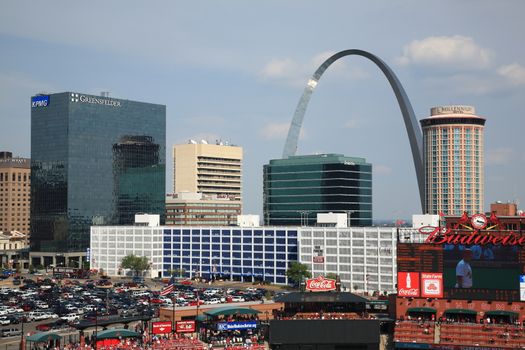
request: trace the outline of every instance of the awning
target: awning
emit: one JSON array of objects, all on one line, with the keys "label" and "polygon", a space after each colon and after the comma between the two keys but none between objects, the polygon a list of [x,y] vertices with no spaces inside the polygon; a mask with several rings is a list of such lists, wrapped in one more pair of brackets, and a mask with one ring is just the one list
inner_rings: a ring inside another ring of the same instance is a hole
[{"label": "awning", "polygon": [[494,310],[496,311],[491,311],[485,312],[485,316],[507,316],[513,318],[517,318],[519,317],[519,313],[515,312],[499,310]]},{"label": "awning", "polygon": [[52,340],[58,340],[62,338],[61,336],[56,333],[52,332],[43,332],[41,333],[37,333],[30,336],[26,337],[26,341],[31,342],[39,343],[44,342],[48,342]]},{"label": "awning", "polygon": [[293,292],[284,294],[275,298],[275,302],[294,303],[307,303],[305,302],[322,303],[367,303],[369,300],[362,297],[348,292]]},{"label": "awning", "polygon": [[194,318],[196,319],[194,320],[202,322],[209,320],[211,317],[205,314],[200,314]]},{"label": "awning", "polygon": [[407,312],[411,312],[428,313],[436,313],[437,311],[436,309],[428,307],[412,307],[414,308],[409,308],[408,307]]},{"label": "awning", "polygon": [[109,329],[97,333],[97,334],[96,338],[100,340],[101,339],[115,339],[122,338],[141,337],[141,334],[125,329]]},{"label": "awning", "polygon": [[477,313],[475,310],[467,309],[449,309],[444,311],[445,314],[462,314],[473,315],[477,315]]},{"label": "awning", "polygon": [[206,314],[211,316],[232,315],[251,315],[260,313],[260,311],[248,308],[238,307],[219,307],[203,312]]}]

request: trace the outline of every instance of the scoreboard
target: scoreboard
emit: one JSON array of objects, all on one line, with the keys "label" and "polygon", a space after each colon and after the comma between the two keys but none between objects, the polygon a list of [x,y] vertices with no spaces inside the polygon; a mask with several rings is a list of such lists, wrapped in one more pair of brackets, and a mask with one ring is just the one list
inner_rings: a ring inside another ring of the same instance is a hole
[{"label": "scoreboard", "polygon": [[[422,292],[424,282],[422,276],[432,273],[441,276],[443,285],[443,299],[456,299],[498,301],[518,301],[525,298],[525,251],[521,247],[473,246],[447,245],[426,243],[397,243],[397,267],[398,273],[414,273],[422,277],[421,284]],[[470,262],[472,274],[472,288],[458,288],[456,284],[456,267],[462,259],[462,253],[464,249],[470,249],[479,253]],[[523,298],[520,298],[520,286],[524,289]],[[398,287],[402,284],[398,280]]]},{"label": "scoreboard", "polygon": [[421,244],[399,243],[397,247],[397,265],[398,271],[409,272],[443,272],[443,248],[441,245],[425,244]]}]

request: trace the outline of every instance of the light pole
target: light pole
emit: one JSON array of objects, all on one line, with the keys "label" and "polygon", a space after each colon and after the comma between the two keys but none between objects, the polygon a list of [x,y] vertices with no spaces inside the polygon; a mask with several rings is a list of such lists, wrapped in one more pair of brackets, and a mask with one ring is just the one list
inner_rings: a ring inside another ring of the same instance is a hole
[{"label": "light pole", "polygon": [[24,315],[21,319],[21,337],[20,346],[20,350],[25,350],[25,342],[24,329],[25,317]]},{"label": "light pole", "polygon": [[343,211],[347,214],[347,227],[350,228],[351,226],[351,215],[356,211],[352,210],[345,210],[347,211]]}]

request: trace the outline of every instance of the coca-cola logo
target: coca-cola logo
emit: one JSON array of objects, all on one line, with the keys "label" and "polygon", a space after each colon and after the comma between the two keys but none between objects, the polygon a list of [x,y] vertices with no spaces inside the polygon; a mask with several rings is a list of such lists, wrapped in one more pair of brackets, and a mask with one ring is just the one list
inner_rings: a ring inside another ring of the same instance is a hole
[{"label": "coca-cola logo", "polygon": [[415,297],[419,296],[419,289],[417,288],[406,289],[400,288],[398,291],[398,296],[404,296]]},{"label": "coca-cola logo", "polygon": [[327,279],[322,276],[320,276],[315,279],[308,279],[306,282],[306,290],[308,290],[313,292],[322,291],[326,291],[335,290],[336,288],[336,280],[332,279]]}]

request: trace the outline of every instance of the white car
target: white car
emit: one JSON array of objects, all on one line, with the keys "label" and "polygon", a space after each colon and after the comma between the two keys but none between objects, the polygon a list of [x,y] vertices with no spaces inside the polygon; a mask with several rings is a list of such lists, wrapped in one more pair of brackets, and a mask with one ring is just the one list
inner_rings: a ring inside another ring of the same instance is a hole
[{"label": "white car", "polygon": [[10,320],[5,318],[0,318],[0,325],[8,325],[10,324]]},{"label": "white car", "polygon": [[59,318],[66,321],[71,322],[78,320],[80,320],[80,316],[77,314],[68,314],[61,317]]},{"label": "white car", "polygon": [[232,296],[231,298],[232,302],[243,302],[246,300],[241,296]]},{"label": "white car", "polygon": [[205,300],[205,304],[211,305],[214,304],[221,304],[220,299],[216,298],[211,298],[213,299],[210,299],[206,301]]}]

